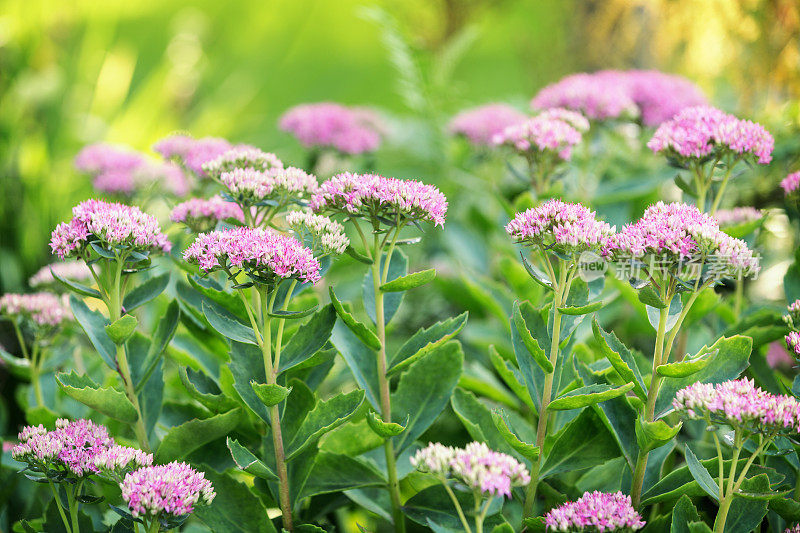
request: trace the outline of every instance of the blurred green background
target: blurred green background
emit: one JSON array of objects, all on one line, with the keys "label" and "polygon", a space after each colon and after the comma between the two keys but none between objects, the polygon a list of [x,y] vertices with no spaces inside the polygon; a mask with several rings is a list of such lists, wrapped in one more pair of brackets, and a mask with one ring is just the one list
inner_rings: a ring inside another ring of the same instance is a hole
[{"label": "blurred green background", "polygon": [[394,132],[376,159],[378,172],[456,186],[447,166],[447,149],[442,130],[451,114],[464,106],[497,100],[509,101],[524,109],[536,90],[570,72],[606,68],[657,68],[686,75],[701,85],[717,105],[786,129],[797,126],[800,88],[800,8],[797,0],[621,0],[589,1],[565,0],[335,0],[235,1],[105,0],[2,0],[0,12],[0,226],[0,291],[21,290],[31,272],[51,260],[47,244],[52,227],[69,216],[71,206],[92,194],[89,180],[72,170],[72,158],[84,144],[105,140],[147,150],[156,140],[178,129],[254,144],[296,165],[304,163],[301,147],[276,129],[276,120],[285,109],[298,103],[325,100],[373,106],[389,116]]}]

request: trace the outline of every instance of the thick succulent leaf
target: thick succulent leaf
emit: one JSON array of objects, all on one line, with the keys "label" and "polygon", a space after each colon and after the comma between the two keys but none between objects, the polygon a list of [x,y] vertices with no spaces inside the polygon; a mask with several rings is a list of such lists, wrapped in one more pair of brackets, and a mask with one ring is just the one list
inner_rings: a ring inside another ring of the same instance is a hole
[{"label": "thick succulent leaf", "polygon": [[124,392],[111,388],[103,388],[93,381],[89,376],[84,374],[80,375],[73,370],[69,374],[61,373],[56,376],[56,380],[59,386],[64,393],[94,410],[115,419],[128,423],[134,423],[139,419],[135,408]]},{"label": "thick succulent leaf", "polygon": [[[400,250],[396,249],[392,255],[386,279],[387,283],[406,275],[408,267],[408,260],[405,254]],[[376,321],[375,306],[375,295],[373,279],[371,269],[366,274],[362,285],[364,306],[370,319],[375,323]],[[384,300],[384,316],[385,324],[389,324],[391,320],[397,312],[402,301],[403,296],[402,292],[385,293]],[[381,257],[381,273],[385,264],[386,254]]]},{"label": "thick succulent leaf", "polygon": [[613,332],[606,332],[599,324],[596,318],[592,321],[592,326],[595,338],[600,346],[602,352],[623,380],[634,384],[633,390],[637,396],[643,400],[647,400],[647,389],[640,371],[631,352],[616,336]]},{"label": "thick succulent leaf", "polygon": [[263,402],[265,406],[270,407],[274,406],[282,402],[291,393],[291,388],[284,387],[276,383],[270,384],[261,384],[251,380],[250,384],[259,399]]},{"label": "thick succulent leaf", "polygon": [[594,411],[590,409],[584,409],[580,414],[556,434],[545,442],[545,457],[540,476],[543,479],[558,473],[576,471],[592,467],[619,456],[620,454],[617,443]]},{"label": "thick succulent leaf", "polygon": [[548,406],[548,410],[562,410],[577,409],[609,400],[625,394],[634,387],[634,383],[627,383],[619,387],[601,384],[594,384],[582,387],[568,392],[553,400]]},{"label": "thick succulent leaf", "polygon": [[252,327],[248,326],[241,322],[232,314],[220,306],[214,306],[204,302],[201,306],[206,319],[216,331],[227,338],[237,342],[257,345],[255,333]]},{"label": "thick succulent leaf", "polygon": [[691,474],[694,479],[707,495],[719,503],[719,486],[706,468],[700,462],[688,446],[685,446],[685,453],[686,463]]},{"label": "thick succulent leaf", "polygon": [[102,300],[103,298],[100,292],[96,289],[79,283],[60,276],[51,269],[49,269],[54,279],[73,292],[82,296],[91,297]]},{"label": "thick succulent leaf", "polygon": [[163,274],[153,277],[131,290],[123,299],[122,305],[125,311],[128,312],[154,299],[162,293],[170,283],[170,273],[168,272]]},{"label": "thick succulent leaf", "polygon": [[519,302],[515,302],[513,308],[513,313],[512,317],[516,331],[525,347],[527,348],[529,354],[545,374],[554,372],[554,365],[549,361],[547,356],[537,340],[532,335],[525,318],[522,314]]},{"label": "thick succulent leaf", "polygon": [[337,323],[333,329],[331,341],[347,363],[359,387],[365,391],[367,400],[374,409],[380,410],[377,362],[375,352],[368,347],[348,328],[343,324]]},{"label": "thick succulent leaf", "polygon": [[540,451],[538,447],[534,444],[523,442],[511,429],[503,411],[499,410],[492,411],[492,417],[495,427],[506,442],[516,451],[521,455],[534,462],[538,458]]},{"label": "thick succulent leaf", "polygon": [[235,439],[228,437],[226,443],[232,457],[238,468],[255,476],[265,480],[277,480],[278,478],[274,472],[251,452],[243,446]]},{"label": "thick succulent leaf", "polygon": [[327,305],[318,311],[305,323],[300,326],[282,349],[279,373],[300,365],[322,349],[330,338],[332,330],[336,321],[336,314],[333,305]]},{"label": "thick succulent leaf", "polygon": [[700,517],[696,508],[689,497],[683,494],[673,508],[671,525],[669,533],[690,533],[689,524],[692,522],[696,522],[700,521]]},{"label": "thick succulent leaf", "polygon": [[72,312],[75,319],[81,326],[84,330],[97,351],[109,367],[116,369],[116,347],[114,343],[108,336],[105,331],[105,326],[109,324],[108,320],[99,312],[90,310],[84,302],[73,295],[71,295],[69,299]]},{"label": "thick succulent leaf", "polygon": [[322,435],[345,423],[353,416],[364,401],[364,391],[356,390],[348,393],[340,394],[326,401],[317,402],[316,406],[307,415],[295,436],[286,448],[286,455],[288,461],[297,456],[309,446],[313,445]]},{"label": "thick succulent leaf", "polygon": [[384,422],[378,414],[374,411],[369,411],[366,416],[366,420],[368,425],[373,432],[383,439],[394,437],[400,434],[407,427],[410,416],[409,414],[401,425],[395,422]]},{"label": "thick succulent leaf", "polygon": [[329,287],[329,292],[331,301],[337,314],[342,321],[352,332],[360,340],[368,347],[375,351],[380,350],[381,344],[376,334],[372,331],[364,324],[359,321],[344,307],[335,294],[333,287]]},{"label": "thick succulent leaf", "polygon": [[196,372],[187,367],[179,367],[178,371],[180,379],[190,397],[196,400],[209,410],[215,413],[225,412],[235,407],[236,403],[222,393],[216,383],[201,372]]},{"label": "thick succulent leaf", "polygon": [[380,286],[380,291],[388,293],[393,292],[402,292],[419,287],[428,283],[434,279],[436,275],[435,269],[429,269],[420,271],[402,276],[394,279]]},{"label": "thick succulent leaf", "polygon": [[467,322],[468,314],[466,311],[460,315],[438,322],[427,328],[421,328],[401,346],[391,359],[386,375],[391,376],[403,370],[433,350],[455,337],[462,329]]},{"label": "thick succulent leaf", "polygon": [[224,437],[236,427],[241,419],[242,409],[236,409],[226,413],[216,415],[206,419],[194,419],[172,428],[166,433],[154,455],[156,463],[164,463],[182,458],[204,445],[217,439]]},{"label": "thick succulent leaf", "polygon": [[308,479],[303,488],[301,496],[303,498],[321,494],[334,493],[358,488],[385,485],[386,481],[382,473],[369,463],[347,455],[337,454],[321,451],[317,456]]}]

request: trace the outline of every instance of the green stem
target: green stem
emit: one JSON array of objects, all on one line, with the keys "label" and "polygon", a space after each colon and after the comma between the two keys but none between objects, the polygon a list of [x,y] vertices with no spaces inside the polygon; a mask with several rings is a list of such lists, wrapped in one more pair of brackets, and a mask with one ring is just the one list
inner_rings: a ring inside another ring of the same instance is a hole
[{"label": "green stem", "polygon": [[731,175],[732,167],[729,166],[725,174],[715,198],[710,211],[709,214],[713,216],[716,212],[720,204],[729,180]]},{"label": "green stem", "polygon": [[[533,512],[538,484],[538,479],[541,466],[542,451],[547,430],[548,413],[547,409],[551,400],[554,372],[545,374],[544,388],[538,415],[536,446],[540,449],[540,454],[532,465],[531,480],[526,489],[526,494],[523,511],[523,517],[531,516]],[[566,301],[569,291],[568,272],[571,268],[567,264],[561,263],[557,280],[554,273],[551,280],[555,291],[553,305],[553,325],[549,361],[555,370],[559,352],[560,334],[562,315],[558,310]]]},{"label": "green stem", "polygon": [[743,273],[739,273],[737,277],[734,299],[734,315],[737,323],[740,317],[742,309],[744,297],[744,277]]},{"label": "green stem", "polygon": [[21,352],[24,358],[30,360],[30,355],[27,348],[24,338],[17,322],[17,321],[12,319],[11,322],[16,335]]},{"label": "green stem", "polygon": [[[714,440],[718,458],[718,469],[719,479],[718,483],[719,489],[719,498],[721,502],[724,498],[724,459],[722,453],[720,444],[719,439],[716,434],[716,432],[712,432],[713,438]],[[707,423],[710,427],[711,423],[710,420],[707,415]]]},{"label": "green stem", "polygon": [[[385,323],[384,308],[384,296],[380,288],[385,278],[391,257],[388,253],[385,261],[384,274],[381,273],[380,264],[382,249],[378,234],[375,234],[374,241],[372,272],[375,307],[376,330],[380,343],[380,348],[377,355],[377,363],[380,394],[381,416],[384,422],[391,422],[390,382],[386,375],[387,368]],[[384,450],[387,464],[388,484],[392,506],[394,526],[397,533],[405,533],[404,516],[401,509],[401,498],[393,443],[392,439],[384,439]],[[389,251],[393,249],[399,230],[399,226]]]},{"label": "green stem", "polygon": [[[278,321],[278,326],[276,338],[276,342],[274,364],[275,371],[278,372],[280,368],[280,361],[282,346],[282,340],[286,319],[281,317]],[[293,279],[290,284],[283,304],[280,311],[286,311],[294,290],[298,280]]]},{"label": "green stem", "polygon": [[[664,347],[664,340],[666,329],[666,324],[668,317],[669,307],[660,310],[658,327],[654,351],[651,382],[648,391],[645,412],[645,421],[649,422],[653,421],[655,409],[655,403],[657,398],[659,386],[659,377],[655,369],[661,364]],[[640,450],[637,459],[632,481],[631,492],[632,503],[634,507],[638,507],[641,500],[641,495],[649,452]]]},{"label": "green stem", "polygon": [[35,342],[31,351],[31,381],[38,406],[45,406],[40,380],[40,375],[42,354],[38,342]]},{"label": "green stem", "polygon": [[743,482],[746,478],[746,474],[756,458],[760,455],[761,451],[771,442],[772,438],[771,436],[761,441],[759,445],[753,453],[748,459],[738,477],[734,483],[738,459],[744,443],[740,430],[736,429],[735,444],[736,448],[734,452],[728,484],[728,488],[727,493],[724,498],[720,503],[720,507],[714,525],[714,533],[723,533],[726,520],[734,496],[739,490]]},{"label": "green stem", "polygon": [[147,532],[145,533],[158,533],[160,530],[160,522],[157,515],[151,519],[151,520],[148,526],[147,527]]},{"label": "green stem", "polygon": [[72,525],[72,533],[79,533],[80,526],[79,525],[78,516],[79,504],[74,496],[80,491],[80,482],[71,488],[67,493],[70,517]]},{"label": "green stem", "polygon": [[483,524],[491,502],[492,500],[491,495],[484,505],[483,509],[478,512],[479,506],[479,502],[476,501],[476,517],[475,519],[476,533],[483,533]]},{"label": "green stem", "polygon": [[466,533],[472,533],[471,529],[467,521],[462,508],[450,486],[447,484],[447,480],[445,478],[441,478],[440,480],[444,486],[446,491],[454,505],[458,516],[463,526]]},{"label": "green stem", "polygon": [[71,532],[70,523],[65,513],[57,490],[54,483],[52,481],[48,481],[56,504],[63,523],[67,532]]}]

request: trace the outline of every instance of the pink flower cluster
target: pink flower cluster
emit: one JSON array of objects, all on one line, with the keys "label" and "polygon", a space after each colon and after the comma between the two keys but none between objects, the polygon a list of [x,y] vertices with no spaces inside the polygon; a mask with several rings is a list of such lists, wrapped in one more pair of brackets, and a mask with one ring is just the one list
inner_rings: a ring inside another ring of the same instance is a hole
[{"label": "pink flower cluster", "polygon": [[81,281],[88,280],[91,276],[91,272],[83,261],[71,260],[72,261],[57,262],[43,267],[34,274],[29,280],[30,287],[36,287],[55,283],[54,273],[60,277],[73,281]]},{"label": "pink flower cluster", "polygon": [[70,222],[59,224],[52,233],[50,245],[53,252],[61,259],[71,256],[76,256],[82,253],[90,240],[99,240],[101,244],[114,246],[121,245],[138,252],[169,252],[171,244],[166,235],[162,233],[159,225],[155,218],[142,212],[139,208],[118,203],[111,203],[100,200],[87,200],[73,208],[73,218]]},{"label": "pink flower cluster", "polygon": [[785,321],[794,329],[800,329],[800,299],[796,300],[787,307],[788,315],[784,318],[788,319]]},{"label": "pink flower cluster", "polygon": [[783,189],[786,196],[796,193],[800,190],[800,171],[788,174],[781,182],[780,184]]},{"label": "pink flower cluster", "polygon": [[449,132],[453,135],[463,135],[473,146],[492,146],[492,140],[496,134],[501,133],[506,127],[524,122],[528,117],[523,113],[508,105],[496,103],[498,104],[489,104],[460,112],[451,121],[448,127]]},{"label": "pink flower cluster", "polygon": [[172,163],[152,162],[142,154],[126,148],[100,143],[85,147],[75,158],[76,169],[94,176],[93,186],[99,191],[114,194],[129,195],[141,188],[151,184],[160,184],[167,190],[178,196],[186,195],[189,187],[186,177],[180,167]]},{"label": "pink flower cluster", "polygon": [[71,319],[72,315],[67,303],[66,297],[47,292],[37,292],[39,293],[20,294],[8,293],[0,296],[0,314],[12,317],[27,318],[40,326],[57,326],[65,320]]},{"label": "pink flower cluster", "polygon": [[309,211],[299,211],[292,211],[286,215],[286,223],[298,237],[302,241],[317,253],[324,255],[344,253],[349,245],[349,240],[345,234],[343,225],[323,215],[319,215]]},{"label": "pink flower cluster", "polygon": [[704,159],[710,156],[722,157],[727,155],[744,158],[760,164],[767,164],[771,161],[774,142],[772,135],[761,125],[750,121],[739,119],[711,106],[696,106],[685,108],[670,120],[661,124],[647,146],[656,153],[662,153],[680,159]]},{"label": "pink flower cluster", "polygon": [[204,172],[209,176],[218,180],[223,173],[232,171],[235,169],[252,169],[260,171],[264,171],[275,168],[279,169],[283,169],[283,163],[275,154],[264,152],[257,148],[245,145],[241,145],[228,150],[218,157],[201,165]]},{"label": "pink flower cluster", "polygon": [[579,112],[564,108],[549,108],[538,114],[537,117],[559,120],[565,122],[580,132],[585,134],[590,128],[590,122],[584,115]]},{"label": "pink flower cluster", "polygon": [[411,459],[412,465],[420,471],[433,474],[443,480],[451,476],[471,489],[479,491],[490,496],[502,496],[511,497],[511,488],[530,484],[530,476],[526,468],[511,456],[491,450],[485,443],[472,442],[462,449],[443,446],[439,443],[430,443],[428,447],[420,450]]},{"label": "pink flower cluster", "polygon": [[774,395],[755,386],[753,380],[743,378],[738,380],[730,380],[717,385],[699,382],[678,391],[672,403],[676,411],[692,419],[707,419],[713,422],[721,421],[730,425],[758,432],[773,433],[785,430],[794,433],[800,431],[800,404],[795,398],[784,395]]},{"label": "pink flower cluster", "polygon": [[800,533],[800,524],[795,524],[794,526],[787,528],[786,529],[784,533]]},{"label": "pink flower cluster", "polygon": [[334,103],[324,102],[299,105],[290,109],[280,118],[279,125],[280,129],[292,134],[307,148],[331,148],[345,154],[355,155],[376,150],[381,143],[381,131],[380,122],[373,112],[360,108],[353,108]]},{"label": "pink flower cluster", "polygon": [[596,532],[632,531],[644,528],[645,522],[632,506],[631,498],[621,492],[611,493],[594,492],[586,492],[576,501],[566,503],[549,511],[545,516],[546,530],[551,531],[574,532]]},{"label": "pink flower cluster", "polygon": [[684,263],[703,263],[714,267],[713,275],[720,277],[739,274],[748,275],[759,272],[759,261],[743,240],[733,238],[721,231],[716,219],[698,210],[695,206],[676,202],[668,204],[658,202],[647,209],[640,220],[626,226],[612,237],[604,250],[604,255],[618,261],[643,260],[648,257],[655,258],[665,266]]},{"label": "pink flower cluster", "polygon": [[446,198],[436,187],[413,180],[404,180],[385,177],[373,174],[355,174],[347,172],[337,175],[321,184],[318,192],[312,198],[310,204],[315,213],[323,211],[373,219],[379,217],[394,220],[399,217],[401,222],[420,221],[428,221],[443,227],[448,206]]},{"label": "pink flower cluster", "polygon": [[203,164],[215,159],[231,149],[232,145],[225,139],[210,137],[196,139],[188,135],[176,134],[165,138],[155,144],[152,149],[166,159],[176,161],[199,177],[207,177],[203,169]]},{"label": "pink flower cluster", "polygon": [[761,211],[753,207],[747,206],[745,207],[736,207],[732,209],[722,209],[717,211],[714,216],[721,226],[730,226],[752,222],[761,219],[763,215]]},{"label": "pink flower cluster", "polygon": [[218,194],[208,199],[194,198],[176,205],[169,216],[172,221],[186,224],[193,232],[211,231],[219,221],[231,219],[244,223],[244,215],[241,208],[237,204],[224,200]]},{"label": "pink flower cluster", "polygon": [[607,244],[616,229],[605,222],[596,219],[595,212],[580,204],[574,203],[566,203],[557,199],[551,199],[538,206],[517,214],[513,220],[506,225],[506,232],[518,243],[548,247],[556,245],[558,251],[578,253],[589,250],[598,251]]},{"label": "pink flower cluster", "polygon": [[594,73],[580,73],[571,75],[542,89],[531,102],[533,109],[543,109],[562,107],[579,111],[594,120],[602,120],[640,116],[644,126],[653,127],[671,118],[683,108],[707,104],[707,100],[700,89],[690,81],[682,77],[655,71],[632,70],[628,71],[605,70]]},{"label": "pink flower cluster", "polygon": [[554,155],[563,160],[570,160],[572,147],[581,142],[582,136],[579,130],[564,120],[549,115],[539,115],[520,123],[509,126],[493,137],[492,142],[495,146],[506,145],[519,152],[528,154],[545,153]]},{"label": "pink flower cluster", "polygon": [[153,455],[134,448],[115,444],[103,449],[93,457],[92,461],[95,467],[100,471],[118,475],[122,472],[152,465],[153,461]]},{"label": "pink flower cluster", "polygon": [[293,237],[280,234],[270,229],[241,227],[232,230],[203,233],[183,252],[184,259],[191,263],[198,264],[201,269],[207,272],[218,270],[230,271],[232,267],[244,270],[249,273],[255,273],[260,277],[291,278],[313,283],[320,279],[320,264],[311,251]]},{"label": "pink flower cluster", "polygon": [[800,332],[792,331],[785,336],[785,341],[787,346],[792,352],[796,359],[800,359]]},{"label": "pink flower cluster", "polygon": [[95,424],[91,420],[81,419],[71,422],[65,419],[58,419],[54,430],[48,432],[42,425],[25,427],[19,435],[20,443],[12,448],[12,457],[17,461],[46,466],[50,468],[65,468],[75,475],[80,477],[100,472],[94,463],[95,457],[114,445],[114,441],[104,426]]},{"label": "pink flower cluster", "polygon": [[253,168],[236,168],[221,174],[220,180],[229,190],[232,196],[241,204],[247,206],[256,204],[266,199],[272,199],[284,201],[291,199],[303,199],[317,192],[318,188],[317,178],[301,169],[293,167],[274,167],[264,171]]},{"label": "pink flower cluster", "polygon": [[210,481],[206,479],[204,473],[195,471],[190,465],[180,462],[173,462],[165,465],[149,466],[128,473],[120,485],[123,498],[134,517],[150,515],[154,517],[162,513],[177,517],[191,514],[198,503],[211,504],[216,495]]}]

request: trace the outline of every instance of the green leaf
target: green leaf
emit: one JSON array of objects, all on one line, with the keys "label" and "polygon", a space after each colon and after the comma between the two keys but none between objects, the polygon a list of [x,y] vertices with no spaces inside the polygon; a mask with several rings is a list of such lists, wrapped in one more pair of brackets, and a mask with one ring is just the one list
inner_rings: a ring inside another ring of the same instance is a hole
[{"label": "green leaf", "polygon": [[124,298],[122,304],[125,312],[129,312],[134,309],[152,300],[162,293],[170,283],[170,273],[169,272],[153,277],[149,279],[129,292]]},{"label": "green leaf", "polygon": [[211,531],[231,533],[277,533],[260,498],[253,493],[245,484],[235,480],[226,474],[218,474],[212,470],[205,470],[205,476],[213,485],[217,495],[211,505],[196,505],[193,515],[203,522]]},{"label": "green leaf", "polygon": [[750,533],[759,527],[767,513],[768,500],[752,500],[741,498],[734,498],[727,516],[724,529],[724,533]]},{"label": "green leaf", "polygon": [[568,315],[575,316],[583,315],[591,313],[601,308],[604,302],[600,301],[595,302],[591,303],[581,306],[573,306],[559,307],[558,310],[560,313]]},{"label": "green leaf", "polygon": [[520,255],[522,263],[525,269],[531,278],[537,283],[547,289],[551,291],[553,290],[552,284],[550,280],[546,278],[546,276],[533,267],[525,256],[524,251],[520,251]]},{"label": "green leaf", "polygon": [[540,480],[559,473],[576,471],[592,467],[619,456],[619,449],[617,443],[594,411],[589,409],[585,409],[554,436],[545,442],[545,457],[540,476]]},{"label": "green leaf", "polygon": [[278,479],[277,475],[264,463],[248,450],[244,447],[235,439],[228,437],[226,441],[227,446],[237,467],[242,470],[267,481],[273,481]]},{"label": "green leaf", "polygon": [[104,328],[108,324],[108,320],[99,312],[90,310],[86,304],[71,294],[70,299],[70,306],[74,317],[84,330],[95,348],[98,352],[103,360],[112,368],[116,368],[116,347],[114,343],[107,335]]},{"label": "green leaf", "polygon": [[136,409],[124,393],[112,388],[102,388],[87,375],[79,375],[73,370],[68,374],[60,373],[56,375],[56,380],[59,386],[64,393],[94,410],[115,419],[128,423],[135,423],[138,419]]},{"label": "green leaf", "polygon": [[670,533],[690,533],[689,524],[692,522],[698,522],[700,519],[698,512],[691,500],[687,495],[682,495],[676,504],[673,508],[671,525],[670,529]]},{"label": "green leaf", "polygon": [[770,479],[766,473],[761,473],[746,479],[743,481],[739,491],[735,493],[735,496],[751,500],[771,500],[777,498],[783,498],[793,491],[789,490],[778,491],[772,489],[770,485]]},{"label": "green leaf", "polygon": [[138,320],[133,316],[129,314],[125,314],[115,321],[104,328],[107,335],[116,345],[123,345],[130,337],[134,332],[138,324]]},{"label": "green leaf", "polygon": [[253,380],[250,384],[259,399],[268,407],[274,406],[284,401],[291,391],[291,387],[287,388],[275,383],[271,384],[260,384]]},{"label": "green leaf", "polygon": [[[426,488],[416,494],[406,501],[403,510],[406,516],[413,521],[427,527],[431,527],[431,523],[440,528],[439,531],[447,531],[456,532],[463,531],[463,527],[449,496],[441,484],[437,484]],[[486,530],[490,530],[500,523],[504,522],[503,516],[499,514],[503,503],[500,498],[495,498],[490,504],[484,526]],[[455,495],[462,509],[470,509],[474,507],[473,494],[462,491],[454,491]]]},{"label": "green leaf", "polygon": [[704,349],[699,352],[697,357],[702,357],[706,351],[712,354],[707,364],[699,371],[689,376],[681,378],[664,378],[660,387],[655,410],[657,416],[668,410],[675,395],[679,390],[697,382],[717,384],[728,380],[735,379],[748,367],[752,344],[752,340],[748,337],[738,335],[731,337],[722,337],[709,348]]},{"label": "green leaf", "polygon": [[[362,296],[365,310],[372,321],[376,323],[374,284],[371,270],[366,273],[362,286]],[[408,260],[405,254],[399,250],[395,250],[392,255],[386,280],[387,283],[407,275]],[[384,322],[388,325],[397,312],[402,301],[403,295],[402,291],[395,293],[389,293],[384,296]],[[386,253],[381,258],[380,270],[382,273],[386,257]]]},{"label": "green leaf", "polygon": [[[675,325],[682,311],[683,306],[680,294],[675,294],[672,299],[669,306],[666,318],[666,331],[670,331]],[[660,317],[661,310],[648,305],[646,305],[645,308],[647,317],[649,322],[654,329],[657,330]]]},{"label": "green leaf", "polygon": [[705,522],[699,521],[695,522],[690,522],[688,525],[688,529],[690,533],[712,533],[712,530]]},{"label": "green leaf", "polygon": [[649,284],[638,291],[638,298],[643,304],[656,309],[665,309],[667,305],[653,287],[653,286]]},{"label": "green leaf", "polygon": [[332,303],[337,314],[342,320],[342,321],[366,346],[375,351],[380,350],[381,346],[380,341],[375,333],[368,329],[367,326],[360,322],[350,313],[346,310],[335,294],[333,287],[329,287],[329,292]]},{"label": "green leaf", "polygon": [[54,272],[51,267],[50,271],[54,279],[55,279],[68,289],[82,296],[91,297],[102,300],[103,298],[101,294],[98,290],[60,276]]},{"label": "green leaf", "polygon": [[232,409],[236,406],[235,402],[223,394],[215,383],[203,373],[194,371],[190,368],[181,366],[178,370],[180,379],[190,396],[214,413],[226,412]]},{"label": "green leaf", "polygon": [[143,389],[161,360],[164,353],[176,332],[180,317],[179,305],[177,301],[173,300],[168,306],[161,319],[159,320],[141,367],[143,370],[140,376],[134,376],[134,380],[137,394]]},{"label": "green leaf", "polygon": [[515,450],[521,455],[532,461],[536,461],[540,452],[539,448],[534,444],[530,444],[522,441],[510,428],[502,410],[497,409],[492,412],[492,419],[496,428],[505,441]]},{"label": "green leaf", "polygon": [[225,436],[235,428],[241,419],[242,409],[235,409],[226,413],[217,415],[204,419],[194,419],[177,426],[170,428],[162,440],[154,455],[156,463],[164,463],[185,457],[198,448],[217,439]]},{"label": "green leaf", "polygon": [[544,351],[540,346],[536,339],[534,339],[521,312],[521,309],[518,300],[513,303],[513,313],[512,317],[517,331],[521,338],[528,352],[544,373],[548,374],[554,372],[554,367],[547,357]]},{"label": "green leaf", "polygon": [[[451,399],[451,405],[453,410],[466,429],[472,439],[478,441],[485,442],[491,449],[512,455],[519,454],[507,442],[495,426],[491,411],[482,402],[477,399],[475,395],[460,388],[456,388]],[[524,438],[531,441],[535,439],[535,430],[531,427],[523,429],[529,429]],[[522,433],[519,423],[515,428],[518,433]]]},{"label": "green leaf", "polygon": [[300,497],[305,498],[320,494],[336,493],[361,487],[382,486],[387,482],[381,472],[369,463],[346,455],[321,451],[317,456],[308,479],[302,490]]},{"label": "green leaf", "polygon": [[460,343],[455,340],[442,345],[412,365],[401,376],[397,388],[391,395],[392,420],[404,420],[410,413],[410,418],[404,432],[394,438],[395,453],[400,453],[414,442],[438,417],[447,405],[461,375],[463,368],[464,356]]},{"label": "green leaf", "polygon": [[428,283],[434,279],[436,275],[435,269],[428,269],[399,277],[380,286],[380,290],[383,292],[403,292],[423,285]]},{"label": "green leaf", "polygon": [[366,415],[366,419],[369,427],[379,436],[385,439],[397,436],[404,431],[408,423],[410,415],[407,415],[404,423],[400,424],[393,422],[384,422],[375,411],[370,410]]},{"label": "green leaf", "polygon": [[300,311],[289,311],[277,310],[267,313],[270,317],[282,319],[289,319],[291,320],[303,318],[315,312],[319,307],[317,304],[307,309]]},{"label": "green leaf", "polygon": [[331,341],[345,360],[359,387],[365,391],[367,400],[374,409],[380,410],[378,373],[375,352],[370,349],[342,323],[337,323],[333,329]]},{"label": "green leaf", "polygon": [[599,344],[602,352],[623,380],[634,385],[633,391],[641,400],[646,401],[647,397],[647,389],[641,374],[633,356],[629,349],[619,340],[613,332],[607,332],[600,327],[596,317],[592,322],[592,327],[595,338]]},{"label": "green leaf", "polygon": [[28,381],[31,379],[31,364],[29,360],[21,357],[16,357],[7,352],[0,346],[0,359],[5,363],[8,370],[16,377]]},{"label": "green leaf", "polygon": [[280,366],[278,370],[279,374],[303,363],[323,348],[330,338],[332,330],[336,322],[336,313],[333,305],[329,304],[317,311],[307,322],[300,326],[285,345],[282,352]]},{"label": "green leaf", "polygon": [[490,344],[489,349],[490,359],[495,370],[500,376],[503,381],[519,399],[523,401],[534,413],[537,410],[524,383],[524,379],[517,368],[511,363],[502,357],[494,346]]},{"label": "green leaf", "polygon": [[464,312],[460,315],[436,323],[428,328],[421,328],[402,345],[390,361],[390,365],[386,376],[392,376],[408,367],[415,362],[455,337],[462,329],[467,321],[468,313]]},{"label": "green leaf", "polygon": [[205,301],[202,305],[203,314],[214,329],[224,336],[238,342],[256,345],[257,343],[255,334],[253,329],[240,322],[236,317],[220,307],[216,306],[210,306]]},{"label": "green leaf", "polygon": [[610,385],[596,384],[585,386],[568,392],[552,401],[548,406],[548,410],[565,410],[581,408],[608,400],[623,395],[629,391],[634,387],[634,383],[628,383],[624,385],[616,388]]},{"label": "green leaf", "polygon": [[674,427],[670,427],[663,419],[650,422],[642,420],[640,416],[636,421],[635,431],[637,443],[641,450],[645,453],[662,446],[671,441],[678,433],[682,426],[682,422],[678,422]]},{"label": "green leaf", "polygon": [[793,523],[800,522],[800,503],[790,498],[778,498],[769,501],[769,509],[779,515],[788,522]]},{"label": "green leaf", "polygon": [[251,380],[260,383],[266,382],[266,377],[262,353],[258,347],[248,344],[232,342],[230,353],[231,361],[228,366],[234,379],[233,387],[244,403],[248,407],[266,423],[270,425],[270,417],[267,409],[250,385]]},{"label": "green leaf", "polygon": [[[656,368],[656,372],[660,375],[665,377],[682,378],[695,374],[704,368],[710,362],[714,352],[704,351],[696,357],[684,359],[683,361],[667,364],[660,365]],[[707,346],[703,348],[707,351]]]},{"label": "green leaf", "polygon": [[719,487],[714,479],[705,467],[701,464],[688,446],[685,446],[685,459],[690,472],[701,488],[715,501],[719,502]]},{"label": "green leaf", "polygon": [[312,445],[324,434],[347,422],[357,411],[364,401],[364,391],[356,390],[348,393],[340,394],[326,401],[321,401],[309,412],[295,436],[287,447],[287,460],[291,460],[305,450],[308,446]]},{"label": "green leaf", "polygon": [[346,249],[345,253],[358,261],[368,265],[371,265],[375,262],[367,256],[359,252],[349,245]]}]

